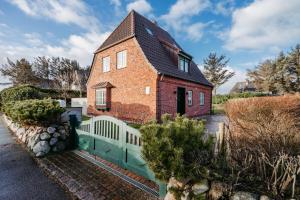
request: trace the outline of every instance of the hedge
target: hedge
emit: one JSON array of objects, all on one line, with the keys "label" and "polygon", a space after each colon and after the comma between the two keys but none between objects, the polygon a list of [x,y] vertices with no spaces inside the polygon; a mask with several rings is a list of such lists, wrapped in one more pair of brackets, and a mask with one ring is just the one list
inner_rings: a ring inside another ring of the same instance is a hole
[{"label": "hedge", "polygon": [[[31,99],[38,99],[49,98],[56,99],[73,98],[80,97],[80,91],[75,91],[71,90],[65,91],[53,89],[43,89],[39,88],[29,85],[20,85],[22,86],[18,86],[7,88],[5,89],[0,92],[0,105],[2,105],[12,101],[17,101]],[[83,97],[85,94],[86,96],[86,92],[82,92]]]},{"label": "hedge", "polygon": [[240,98],[246,98],[255,97],[270,96],[270,95],[266,93],[254,92],[246,92],[242,93],[239,93],[223,95],[217,95],[213,96],[213,104],[222,104],[226,102],[231,99]]},{"label": "hedge", "polygon": [[1,105],[5,104],[9,102],[25,100],[30,99],[40,99],[44,98],[44,96],[39,90],[39,89],[32,86],[24,85],[22,85],[22,86],[6,88],[0,92],[0,103]]},{"label": "hedge", "polygon": [[6,103],[3,107],[3,112],[13,120],[13,121],[18,122],[22,124],[29,125],[50,124],[56,122],[57,120],[60,116],[60,114],[64,112],[64,108],[61,108],[59,104],[56,100],[46,99],[41,100],[37,99],[29,99],[31,100],[14,101]]}]

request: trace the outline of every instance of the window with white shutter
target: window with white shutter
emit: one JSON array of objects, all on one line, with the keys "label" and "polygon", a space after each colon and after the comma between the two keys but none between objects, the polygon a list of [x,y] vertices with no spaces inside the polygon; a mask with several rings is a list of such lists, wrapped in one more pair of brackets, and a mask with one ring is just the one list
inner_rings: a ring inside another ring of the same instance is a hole
[{"label": "window with white shutter", "polygon": [[117,69],[125,68],[127,65],[127,52],[125,49],[124,51],[118,52],[117,55]]}]

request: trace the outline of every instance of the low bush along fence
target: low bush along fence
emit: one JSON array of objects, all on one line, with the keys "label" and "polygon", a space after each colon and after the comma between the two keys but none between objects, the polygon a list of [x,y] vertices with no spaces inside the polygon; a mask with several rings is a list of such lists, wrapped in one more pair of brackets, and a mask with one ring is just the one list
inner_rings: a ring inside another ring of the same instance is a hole
[{"label": "low bush along fence", "polygon": [[268,96],[270,95],[266,93],[256,92],[245,92],[243,93],[238,93],[223,95],[217,95],[213,96],[212,102],[214,103],[212,104],[223,104],[227,102],[228,100],[233,99],[239,98],[243,98],[258,97]]},{"label": "low bush along fence", "polygon": [[30,148],[37,157],[43,156],[51,152],[57,152],[61,151],[65,149],[69,143],[69,127],[67,123],[63,124],[60,120],[60,116],[64,111],[64,109],[60,107],[58,102],[54,100],[48,99],[30,99],[32,100],[13,101],[9,101],[2,105],[2,110],[5,115],[5,119],[11,130],[15,133],[19,140],[26,144],[28,148]]},{"label": "low bush along fence", "polygon": [[[80,91],[75,91],[71,90],[65,91],[50,89],[43,89],[39,88],[29,85],[22,85],[18,86],[12,87],[4,89],[0,93],[0,105],[2,105],[8,102],[15,101],[25,100],[30,99],[42,99],[46,98],[59,99],[63,99],[67,98],[68,99],[78,97],[80,97]],[[85,96],[87,92],[82,92],[82,95]]]},{"label": "low bush along fence", "polygon": [[141,126],[141,130],[143,144],[142,153],[150,168],[155,173],[155,177],[169,184],[166,199],[249,199],[270,198],[275,199],[300,198],[300,181],[298,180],[300,171],[300,96],[281,96],[279,97],[266,97],[232,100],[225,105],[226,113],[229,119],[227,131],[218,150],[218,154],[214,153],[214,140],[204,133],[204,124],[200,121],[193,120],[178,116],[172,121],[169,115],[163,117],[161,125],[154,122]]}]

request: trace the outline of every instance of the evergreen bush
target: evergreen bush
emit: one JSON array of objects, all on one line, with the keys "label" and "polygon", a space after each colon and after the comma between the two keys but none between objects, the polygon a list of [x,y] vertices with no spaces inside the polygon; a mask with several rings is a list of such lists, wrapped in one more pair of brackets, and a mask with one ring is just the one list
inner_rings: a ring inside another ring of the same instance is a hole
[{"label": "evergreen bush", "polygon": [[208,177],[208,167],[211,163],[213,155],[212,150],[213,142],[212,137],[205,137],[204,124],[202,121],[194,120],[181,116],[177,116],[173,122],[169,114],[162,117],[162,125],[154,122],[144,125],[140,128],[143,143],[142,150],[142,154],[148,165],[158,179],[168,183],[170,177],[180,181],[188,179],[191,180],[199,180]]},{"label": "evergreen bush", "polygon": [[44,98],[44,96],[39,90],[39,89],[33,86],[27,85],[22,85],[22,86],[6,88],[0,92],[0,100],[1,105],[3,105],[9,102],[19,101],[23,100],[32,99],[40,99]]},{"label": "evergreen bush", "polygon": [[64,112],[64,109],[60,107],[59,103],[57,101],[49,99],[38,100],[38,99],[33,100],[31,99],[32,100],[27,100],[11,102],[6,103],[3,110],[6,115],[10,117],[13,121],[18,122],[25,125],[45,125],[50,124],[56,122],[62,112]]}]

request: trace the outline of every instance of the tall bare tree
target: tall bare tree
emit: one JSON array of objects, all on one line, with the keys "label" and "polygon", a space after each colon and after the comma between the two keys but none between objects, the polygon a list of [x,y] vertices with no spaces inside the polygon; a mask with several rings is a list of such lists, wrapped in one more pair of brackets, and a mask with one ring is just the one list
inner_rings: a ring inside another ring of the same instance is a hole
[{"label": "tall bare tree", "polygon": [[226,82],[235,75],[235,72],[232,72],[227,69],[226,68],[228,64],[229,60],[228,58],[227,60],[225,55],[217,56],[217,54],[215,53],[210,53],[208,57],[204,59],[204,72],[203,70],[204,75],[214,86],[214,93],[215,95],[218,87],[219,87]]},{"label": "tall bare tree", "polygon": [[40,86],[41,87],[45,88],[49,88],[53,86],[52,84],[51,75],[50,63],[50,59],[43,56],[44,57],[39,57],[35,58],[34,63],[33,61],[33,66],[36,76],[38,79]]},{"label": "tall bare tree", "polygon": [[13,85],[28,84],[34,85],[37,83],[37,79],[36,78],[35,73],[32,68],[32,66],[29,61],[28,61],[24,58],[17,60],[14,62],[8,58],[7,59],[7,64],[2,65],[2,66],[0,69],[0,71],[2,75],[7,77],[12,81]]}]

